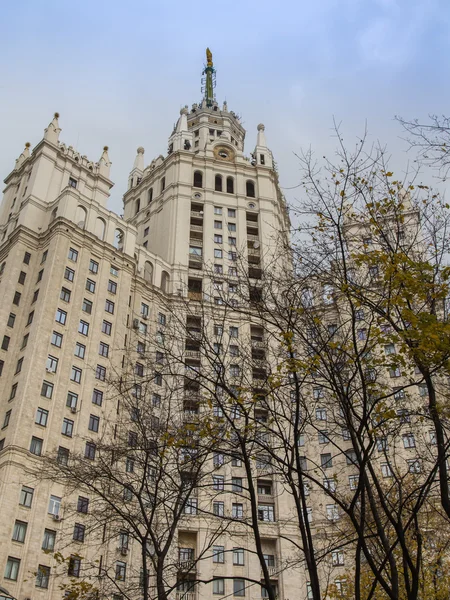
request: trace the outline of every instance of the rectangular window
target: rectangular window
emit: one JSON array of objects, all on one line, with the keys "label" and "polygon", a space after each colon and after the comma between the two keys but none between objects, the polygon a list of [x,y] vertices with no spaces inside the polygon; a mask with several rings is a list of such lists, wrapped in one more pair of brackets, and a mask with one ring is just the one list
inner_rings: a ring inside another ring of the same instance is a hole
[{"label": "rectangular window", "polygon": [[22,486],[20,497],[19,504],[25,507],[29,508],[32,506],[32,502],[34,493],[34,489],[26,486]]},{"label": "rectangular window", "polygon": [[228,239],[228,241],[229,245],[234,246],[236,246],[236,237],[229,236]]},{"label": "rectangular window", "polygon": [[10,341],[10,337],[5,335],[3,338],[2,343],[1,349],[7,351],[9,346]]},{"label": "rectangular window", "polygon": [[99,355],[100,355],[104,357],[108,357],[109,351],[109,345],[103,342],[100,342],[99,349]]},{"label": "rectangular window", "polygon": [[77,512],[81,513],[86,514],[88,513],[89,501],[90,500],[86,497],[79,496],[78,498],[77,505]]},{"label": "rectangular window", "polygon": [[110,274],[117,277],[119,273],[119,270],[115,267],[111,265],[110,268]]},{"label": "rectangular window", "polygon": [[116,563],[115,574],[115,580],[120,581],[125,581],[126,579],[126,567],[127,567],[126,563],[121,561],[117,561]]},{"label": "rectangular window", "polygon": [[59,359],[50,355],[49,354],[46,363],[46,370],[53,373],[56,373],[58,367]]},{"label": "rectangular window", "polygon": [[63,335],[56,331],[53,331],[51,339],[51,344],[55,346],[60,348],[62,345]]},{"label": "rectangular window", "polygon": [[214,214],[218,215],[222,215],[222,207],[219,207],[215,206],[214,209]]},{"label": "rectangular window", "polygon": [[77,341],[75,348],[75,350],[74,355],[79,358],[83,360],[85,356],[86,346],[78,342]]},{"label": "rectangular window", "polygon": [[111,314],[114,314],[115,306],[114,302],[111,301],[107,299],[105,303],[105,311]]},{"label": "rectangular window", "polygon": [[223,491],[224,489],[224,477],[222,476],[213,476],[213,489],[217,491]]},{"label": "rectangular window", "polygon": [[18,361],[16,365],[15,375],[21,372],[23,363],[24,357],[21,357]]},{"label": "rectangular window", "polygon": [[60,446],[58,447],[57,458],[57,462],[61,465],[67,466],[69,459],[69,449],[68,449],[64,447]]},{"label": "rectangular window", "polygon": [[54,549],[56,538],[56,532],[52,530],[46,529],[44,531],[43,543],[42,544],[42,549],[46,550],[50,550],[53,551]]},{"label": "rectangular window", "polygon": [[219,264],[214,264],[214,273],[217,274],[223,274],[223,266]]},{"label": "rectangular window", "polygon": [[236,261],[237,259],[237,253],[234,251],[229,251],[228,254],[228,259],[231,261]]},{"label": "rectangular window", "polygon": [[232,491],[235,492],[239,492],[239,493],[243,491],[243,479],[241,478],[233,477],[232,480]]},{"label": "rectangular window", "polygon": [[163,313],[158,313],[158,324],[164,326],[166,325],[166,315]]},{"label": "rectangular window", "polygon": [[245,597],[245,580],[241,579],[235,579],[237,578],[233,579],[233,595],[239,597]]},{"label": "rectangular window", "polygon": [[68,257],[68,259],[74,262],[77,262],[78,258],[78,251],[73,248],[69,248]]},{"label": "rectangular window", "polygon": [[36,302],[38,298],[39,294],[39,289],[37,289],[36,291],[35,289],[32,299],[32,304]]},{"label": "rectangular window", "polygon": [[258,520],[262,521],[273,522],[275,521],[274,512],[274,505],[258,505]]},{"label": "rectangular window", "polygon": [[81,566],[81,559],[74,556],[69,557],[68,571],[68,575],[72,577],[78,577],[80,576]]},{"label": "rectangular window", "polygon": [[72,177],[69,177],[68,185],[73,188],[77,188],[77,180]]},{"label": "rectangular window", "polygon": [[10,313],[8,318],[7,325],[8,327],[13,328],[15,322],[16,316],[14,313]]},{"label": "rectangular window", "polygon": [[43,441],[42,439],[35,436],[34,435],[31,439],[30,448],[30,453],[40,456],[42,453]]},{"label": "rectangular window", "polygon": [[415,441],[414,434],[412,433],[405,433],[407,434],[403,434],[403,444],[405,449],[411,448],[415,448]]},{"label": "rectangular window", "polygon": [[102,406],[103,398],[103,392],[99,390],[95,389],[93,390],[92,399],[92,403],[99,406]]},{"label": "rectangular window", "polygon": [[68,267],[65,268],[64,277],[65,279],[73,283],[75,272],[74,270]]},{"label": "rectangular window", "polygon": [[72,366],[70,379],[75,382],[78,383],[82,382],[81,381],[82,370],[81,369],[74,366]]},{"label": "rectangular window", "polygon": [[219,258],[220,260],[223,256],[223,254],[222,249],[214,249],[214,258]]},{"label": "rectangular window", "polygon": [[219,563],[223,564],[225,561],[225,550],[224,546],[215,545],[212,550],[213,558],[213,563]]},{"label": "rectangular window", "polygon": [[234,223],[229,223],[228,226],[228,231],[231,232],[236,232],[236,224]]},{"label": "rectangular window", "polygon": [[66,302],[70,302],[71,292],[71,291],[66,288],[62,287],[60,294],[60,299]]},{"label": "rectangular window", "polygon": [[50,573],[50,567],[42,565],[38,565],[38,568],[36,576],[36,587],[46,589],[49,587]]},{"label": "rectangular window", "polygon": [[72,410],[76,410],[78,399],[78,395],[74,393],[69,391],[67,395],[66,404],[66,406],[72,409]]},{"label": "rectangular window", "polygon": [[96,282],[90,279],[87,279],[86,282],[85,289],[91,293],[95,293]]},{"label": "rectangular window", "polygon": [[97,274],[98,272],[99,263],[95,261],[92,259],[90,259],[89,266],[89,271],[93,273],[93,274]]},{"label": "rectangular window", "polygon": [[331,468],[333,465],[332,456],[330,453],[320,454],[321,464],[322,469]]},{"label": "rectangular window", "polygon": [[111,280],[108,280],[108,283],[107,288],[108,292],[112,294],[116,294],[117,292],[117,283]]},{"label": "rectangular window", "polygon": [[31,311],[28,316],[28,317],[27,321],[26,326],[29,326],[33,321],[34,315],[34,311]]},{"label": "rectangular window", "polygon": [[214,223],[214,229],[222,229],[222,221],[215,220]]},{"label": "rectangular window", "polygon": [[96,459],[95,458],[96,450],[96,446],[94,443],[90,442],[86,442],[85,451],[85,458],[92,460]]},{"label": "rectangular window", "polygon": [[232,503],[232,518],[239,519],[243,519],[243,504],[241,503]]},{"label": "rectangular window", "polygon": [[9,395],[9,400],[13,400],[15,398],[18,386],[18,383],[14,383],[12,387],[11,388],[10,397]]},{"label": "rectangular window", "polygon": [[55,318],[56,322],[63,324],[67,323],[66,322],[67,316],[67,312],[64,311],[58,308],[56,312],[56,316]]},{"label": "rectangular window", "polygon": [[24,543],[27,529],[27,523],[16,519],[13,530],[12,540],[17,542]]},{"label": "rectangular window", "polygon": [[25,252],[23,260],[23,263],[28,265],[30,263],[31,255],[29,252]]},{"label": "rectangular window", "polygon": [[93,303],[89,300],[85,298],[84,297],[82,304],[82,311],[86,312],[87,314],[91,314],[92,312]]},{"label": "rectangular window", "polygon": [[42,408],[38,407],[36,414],[35,421],[35,423],[44,427],[46,427],[48,419],[49,411]]},{"label": "rectangular window", "polygon": [[83,320],[80,320],[78,328],[78,332],[82,335],[87,336],[89,331],[89,323]]},{"label": "rectangular window", "polygon": [[222,235],[218,234],[215,234],[214,237],[214,243],[218,243],[221,244],[223,240]]},{"label": "rectangular window", "polygon": [[112,324],[109,322],[105,320],[102,323],[102,333],[106,334],[107,335],[111,335],[112,328]]},{"label": "rectangular window", "polygon": [[99,424],[100,420],[99,417],[91,414],[89,419],[89,423],[88,428],[90,431],[97,432],[99,431]]},{"label": "rectangular window", "polygon": [[4,422],[2,428],[3,429],[5,429],[9,424],[12,411],[13,410],[8,410],[5,414]]},{"label": "rectangular window", "polygon": [[63,419],[63,420],[61,433],[66,436],[68,437],[72,437],[73,433],[74,421],[70,419],[66,418]]},{"label": "rectangular window", "polygon": [[18,574],[20,566],[20,559],[9,556],[7,560],[4,577],[6,579],[17,581],[18,577]]},{"label": "rectangular window", "polygon": [[74,526],[73,536],[73,540],[81,542],[84,542],[85,534],[85,527],[84,525],[79,523],[75,523]]},{"label": "rectangular window", "polygon": [[243,566],[245,564],[244,555],[244,549],[242,548],[234,548],[233,551],[233,565]]},{"label": "rectangular window", "polygon": [[13,301],[13,305],[14,304],[18,306],[19,306],[21,298],[21,294],[20,293],[16,291],[14,295]]},{"label": "rectangular window", "polygon": [[217,502],[213,502],[213,513],[214,515],[223,517],[224,515],[224,502],[219,502],[215,501]]},{"label": "rectangular window", "polygon": [[327,519],[331,521],[335,521],[339,519],[339,512],[338,505],[334,504],[327,504],[326,507],[326,515]]},{"label": "rectangular window", "polygon": [[42,265],[46,260],[48,255],[48,250],[45,250],[42,255],[41,262]]},{"label": "rectangular window", "polygon": [[231,218],[236,218],[236,211],[237,210],[233,209],[228,208],[228,217]]},{"label": "rectangular window", "polygon": [[213,594],[224,595],[225,593],[225,588],[224,579],[215,577],[213,580]]},{"label": "rectangular window", "polygon": [[101,381],[105,381],[106,377],[106,369],[105,367],[101,365],[97,365],[96,370],[95,378]]}]

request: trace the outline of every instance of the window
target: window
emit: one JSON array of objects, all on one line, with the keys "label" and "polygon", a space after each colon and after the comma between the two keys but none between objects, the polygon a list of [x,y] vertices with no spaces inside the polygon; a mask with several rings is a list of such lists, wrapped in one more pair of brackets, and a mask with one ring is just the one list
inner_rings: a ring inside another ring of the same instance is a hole
[{"label": "window", "polygon": [[95,293],[96,282],[90,279],[87,279],[86,282],[85,289],[90,292],[93,293]]},{"label": "window", "polygon": [[403,434],[403,444],[405,449],[410,448],[415,448],[415,441],[414,434],[412,433],[405,433],[407,434]]},{"label": "window", "polygon": [[1,349],[5,350],[7,351],[9,346],[10,338],[10,337],[5,335],[3,338],[2,343]]},{"label": "window", "polygon": [[421,465],[419,460],[417,459],[409,459],[408,461],[407,459],[408,468],[408,472],[416,474],[421,472]]},{"label": "window", "polygon": [[222,235],[216,234],[214,234],[214,243],[217,243],[222,244],[222,239],[223,241]]},{"label": "window", "polygon": [[79,523],[75,523],[74,527],[73,536],[73,540],[81,542],[84,542],[85,534],[85,526]]},{"label": "window", "polygon": [[49,500],[48,513],[48,514],[55,515],[59,515],[60,510],[61,506],[61,498],[53,495],[51,495]]},{"label": "window", "polygon": [[34,492],[34,489],[26,486],[22,486],[20,497],[19,504],[25,507],[30,508],[32,505],[33,496]]},{"label": "window", "polygon": [[224,580],[223,578],[216,578],[216,576],[213,580],[213,594],[223,595],[225,593],[225,589]]},{"label": "window", "polygon": [[69,248],[68,257],[68,259],[74,261],[72,262],[77,262],[78,258],[78,251],[73,248]]},{"label": "window", "polygon": [[316,408],[316,419],[322,421],[326,421],[327,419],[327,412],[325,408]]},{"label": "window", "polygon": [[20,564],[20,559],[9,556],[7,560],[4,578],[10,580],[17,581]]},{"label": "window", "polygon": [[273,522],[275,521],[274,512],[274,505],[258,505],[258,520],[263,521]]},{"label": "window", "polygon": [[61,290],[60,295],[60,299],[66,302],[70,302],[71,292],[71,291],[66,288],[63,287]]},{"label": "window", "polygon": [[90,314],[92,313],[92,309],[93,303],[85,298],[84,297],[82,304],[82,310],[87,313]]},{"label": "window", "polygon": [[73,188],[77,188],[77,180],[72,177],[69,177],[68,185]]},{"label": "window", "polygon": [[213,476],[213,489],[217,491],[223,491],[224,489],[224,477],[222,476]]},{"label": "window", "polygon": [[32,299],[32,303],[36,302],[38,298],[39,294],[39,289],[38,289],[34,291]]},{"label": "window", "polygon": [[81,566],[81,559],[74,556],[69,557],[68,571],[68,575],[72,577],[78,577],[80,576]]},{"label": "window", "polygon": [[44,535],[42,545],[42,549],[47,550],[54,550],[55,543],[56,539],[56,532],[53,530],[45,529],[44,531]]},{"label": "window", "polygon": [[34,436],[31,438],[30,451],[31,453],[39,456],[42,454],[43,440],[40,438]]},{"label": "window", "polygon": [[338,505],[334,504],[327,504],[326,507],[326,518],[331,521],[335,521],[339,519],[339,514]]},{"label": "window", "polygon": [[60,465],[67,466],[69,459],[69,449],[61,446],[58,447],[57,457],[57,461]]},{"label": "window", "polygon": [[45,250],[42,255],[41,262],[42,265],[46,260],[48,255],[48,250]]},{"label": "window", "polygon": [[243,479],[241,478],[233,477],[232,480],[232,491],[237,492],[242,492],[243,490]]},{"label": "window", "polygon": [[78,331],[81,335],[87,336],[89,331],[89,323],[85,321],[81,320],[80,321]]},{"label": "window", "polygon": [[239,334],[238,327],[234,326],[230,326],[229,329],[229,336],[233,338],[237,338]]},{"label": "window", "polygon": [[358,464],[357,461],[357,456],[355,451],[351,449],[345,451],[346,460],[346,464],[349,465],[354,465]]},{"label": "window", "polygon": [[213,503],[213,513],[215,516],[219,516],[223,517],[224,515],[224,502],[220,502],[216,501],[214,502]]},{"label": "window", "polygon": [[237,210],[233,209],[228,208],[228,217],[231,218],[236,218],[236,211]]},{"label": "window", "polygon": [[86,442],[85,451],[85,458],[92,460],[96,459],[95,458],[96,450],[96,446],[94,443],[90,442]]},{"label": "window", "polygon": [[12,540],[17,542],[24,543],[27,529],[27,523],[22,521],[16,520],[14,526],[13,531]]},{"label": "window", "polygon": [[75,382],[78,383],[82,382],[81,381],[82,370],[80,368],[73,366],[72,366],[70,379]]},{"label": "window", "polygon": [[13,410],[8,410],[5,414],[4,422],[2,428],[3,429],[7,427],[8,427],[9,424],[12,411]]},{"label": "window", "polygon": [[227,193],[229,193],[233,194],[234,192],[234,179],[231,177],[227,177],[226,183]]},{"label": "window", "polygon": [[219,207],[215,206],[214,209],[214,214],[218,215],[222,215],[222,207]]},{"label": "window", "polygon": [[56,331],[53,331],[51,339],[51,344],[57,347],[61,347],[63,338],[63,335]]},{"label": "window", "polygon": [[30,263],[31,255],[29,252],[25,252],[23,260],[23,263],[28,265]]},{"label": "window", "polygon": [[102,323],[102,333],[106,334],[107,335],[111,335],[112,328],[112,324],[109,322],[105,320]]},{"label": "window", "polygon": [[238,519],[242,519],[243,517],[243,504],[241,503],[232,503],[232,518]]},{"label": "window", "polygon": [[7,325],[9,327],[13,328],[15,323],[16,315],[12,313],[10,313],[8,318]]},{"label": "window", "polygon": [[236,224],[234,223],[229,223],[228,226],[228,231],[231,232],[236,232]]},{"label": "window", "polygon": [[16,291],[14,295],[13,301],[13,305],[14,304],[18,306],[20,303],[21,298],[21,294],[20,293]]},{"label": "window", "polygon": [[350,490],[354,491],[358,488],[359,476],[360,475],[350,475],[349,478],[349,484]]},{"label": "window", "polygon": [[111,314],[114,314],[115,305],[114,302],[111,301],[107,299],[105,303],[105,311]]},{"label": "window", "polygon": [[158,323],[163,326],[167,325],[166,324],[166,315],[162,313],[158,313]]},{"label": "window", "polygon": [[234,596],[243,597],[245,596],[245,580],[241,579],[235,579],[237,578],[233,579],[233,594]]},{"label": "window", "polygon": [[26,326],[28,326],[32,323],[34,316],[34,311],[31,311],[28,316],[28,317],[27,321]]},{"label": "window", "polygon": [[184,509],[184,514],[189,514],[196,515],[197,513],[198,504],[198,500],[193,498],[187,500]]},{"label": "window", "polygon": [[19,383],[14,383],[11,389],[9,400],[13,400],[15,398],[17,390],[18,384]]},{"label": "window", "polygon": [[76,409],[77,404],[78,400],[78,395],[74,393],[69,391],[67,395],[66,404],[66,406],[72,409]]},{"label": "window", "polygon": [[21,372],[23,363],[24,357],[21,357],[18,361],[16,365],[15,375]]},{"label": "window", "polygon": [[75,348],[75,350],[74,355],[79,358],[82,359],[84,359],[85,355],[86,346],[78,342],[77,341]]},{"label": "window", "polygon": [[47,589],[49,585],[50,573],[50,567],[42,565],[39,565],[38,568],[36,576],[36,587]]},{"label": "window", "polygon": [[4,365],[4,361],[2,360],[0,360],[0,376],[1,376],[3,369]]},{"label": "window", "polygon": [[203,187],[203,176],[201,172],[197,171],[194,172],[193,182],[193,186],[195,187],[199,187],[199,188]]},{"label": "window", "polygon": [[95,378],[101,381],[105,381],[106,377],[106,369],[105,367],[101,365],[97,365],[96,370]]},{"label": "window", "polygon": [[212,550],[213,558],[213,563],[222,563],[222,565],[225,561],[225,550],[224,546],[221,546],[215,545]]},{"label": "window", "polygon": [[48,426],[47,425],[49,411],[39,407],[37,410],[35,419],[35,423],[44,427]]},{"label": "window", "polygon": [[102,406],[103,398],[103,392],[99,390],[95,389],[93,390],[92,399],[92,403],[99,406]]},{"label": "window", "polygon": [[78,497],[77,506],[77,512],[85,514],[89,513],[88,512],[89,503],[89,499],[85,497],[80,496]]},{"label": "window", "polygon": [[103,342],[100,342],[99,349],[99,355],[100,355],[104,357],[108,357],[109,351],[109,345]]},{"label": "window", "polygon": [[120,581],[125,581],[126,577],[126,563],[121,561],[117,561],[116,563],[115,574],[115,580]]},{"label": "window", "polygon": [[396,378],[401,377],[401,372],[400,367],[394,367],[396,368],[392,368],[389,370],[389,374],[391,378]]},{"label": "window", "polygon": [[228,237],[228,243],[232,246],[236,246],[236,237]]},{"label": "window", "polygon": [[219,258],[219,259],[223,258],[223,253],[222,249],[214,249],[214,258]]},{"label": "window", "polygon": [[244,555],[244,549],[242,548],[234,548],[233,551],[233,565],[237,565],[242,566],[245,564]]},{"label": "window", "polygon": [[396,353],[395,346],[395,345],[391,343],[384,346],[384,349],[385,355],[392,355]]},{"label": "window", "polygon": [[66,436],[68,437],[72,437],[73,433],[74,421],[70,419],[66,418],[63,419],[63,420],[61,433]]},{"label": "window", "polygon": [[343,550],[339,549],[332,551],[332,565],[335,566],[343,566],[344,564],[344,554]]},{"label": "window", "polygon": [[392,477],[392,472],[390,467],[388,463],[383,463],[381,464],[381,468],[382,476],[385,478]]},{"label": "window", "polygon": [[65,279],[73,283],[75,272],[74,270],[68,267],[65,268],[64,277]]},{"label": "window", "polygon": [[222,229],[222,221],[216,220],[214,220],[214,229]]},{"label": "window", "polygon": [[90,431],[97,432],[99,431],[99,424],[100,420],[99,417],[91,414],[89,419],[89,423],[88,428]]},{"label": "window", "polygon": [[116,294],[117,292],[117,283],[111,280],[108,280],[107,291],[112,294]]},{"label": "window", "polygon": [[93,274],[97,274],[98,273],[99,263],[95,261],[91,258],[89,264],[89,271],[93,273]]},{"label": "window", "polygon": [[58,367],[59,359],[50,355],[49,354],[46,363],[46,370],[53,373],[56,373]]},{"label": "window", "polygon": [[321,462],[321,466],[323,469],[330,468],[333,466],[332,457],[330,453],[325,453],[320,455]]}]

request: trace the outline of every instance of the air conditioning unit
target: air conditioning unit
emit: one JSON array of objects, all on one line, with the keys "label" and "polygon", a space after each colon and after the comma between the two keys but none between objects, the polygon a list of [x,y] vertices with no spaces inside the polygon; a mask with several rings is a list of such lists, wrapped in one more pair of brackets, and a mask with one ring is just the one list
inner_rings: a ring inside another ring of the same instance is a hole
[{"label": "air conditioning unit", "polygon": [[59,514],[53,514],[52,517],[54,521],[59,521],[60,519],[60,518]]},{"label": "air conditioning unit", "polygon": [[118,549],[120,552],[122,556],[126,556],[128,553],[128,548],[124,547],[119,547]]},{"label": "air conditioning unit", "polygon": [[74,406],[71,407],[71,412],[74,413],[78,412],[77,411],[76,407]]},{"label": "air conditioning unit", "polygon": [[54,370],[54,369],[47,367],[46,366],[46,371],[52,373],[56,372]]},{"label": "air conditioning unit", "polygon": [[138,329],[139,327],[139,319],[133,319],[133,328]]}]

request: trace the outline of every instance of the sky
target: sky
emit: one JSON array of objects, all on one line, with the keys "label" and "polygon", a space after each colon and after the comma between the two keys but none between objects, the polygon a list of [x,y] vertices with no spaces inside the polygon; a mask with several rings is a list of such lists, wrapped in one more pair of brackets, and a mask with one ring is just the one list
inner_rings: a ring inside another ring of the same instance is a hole
[{"label": "sky", "polygon": [[217,76],[216,99],[241,116],[246,132],[246,154],[254,149],[257,123],[265,123],[268,144],[278,164],[281,184],[290,203],[296,201],[300,176],[297,154],[311,147],[317,157],[333,155],[336,144],[332,129],[334,119],[341,124],[344,141],[352,146],[367,126],[369,141],[386,143],[397,169],[401,172],[412,158],[394,115],[425,120],[429,114],[449,114],[450,0],[240,0],[189,2],[177,0],[79,0],[75,3],[62,0],[3,0],[0,28],[0,170],[3,179],[11,171],[26,142],[37,144],[56,110],[60,113],[61,140],[94,160],[99,160],[104,145],[108,145],[112,164],[111,177],[115,184],[108,207],[121,214],[122,198],[138,145],[145,147],[145,164],[167,151],[167,140],[182,106],[201,101],[200,83],[207,45],[212,49]]}]

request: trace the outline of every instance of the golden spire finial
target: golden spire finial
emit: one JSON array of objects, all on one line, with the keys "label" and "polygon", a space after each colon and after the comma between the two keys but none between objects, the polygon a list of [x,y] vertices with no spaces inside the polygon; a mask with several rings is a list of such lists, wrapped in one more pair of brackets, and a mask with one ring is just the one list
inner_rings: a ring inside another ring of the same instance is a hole
[{"label": "golden spire finial", "polygon": [[211,50],[210,52],[209,46],[206,50],[207,65],[208,67],[212,67],[213,66],[212,55]]}]

